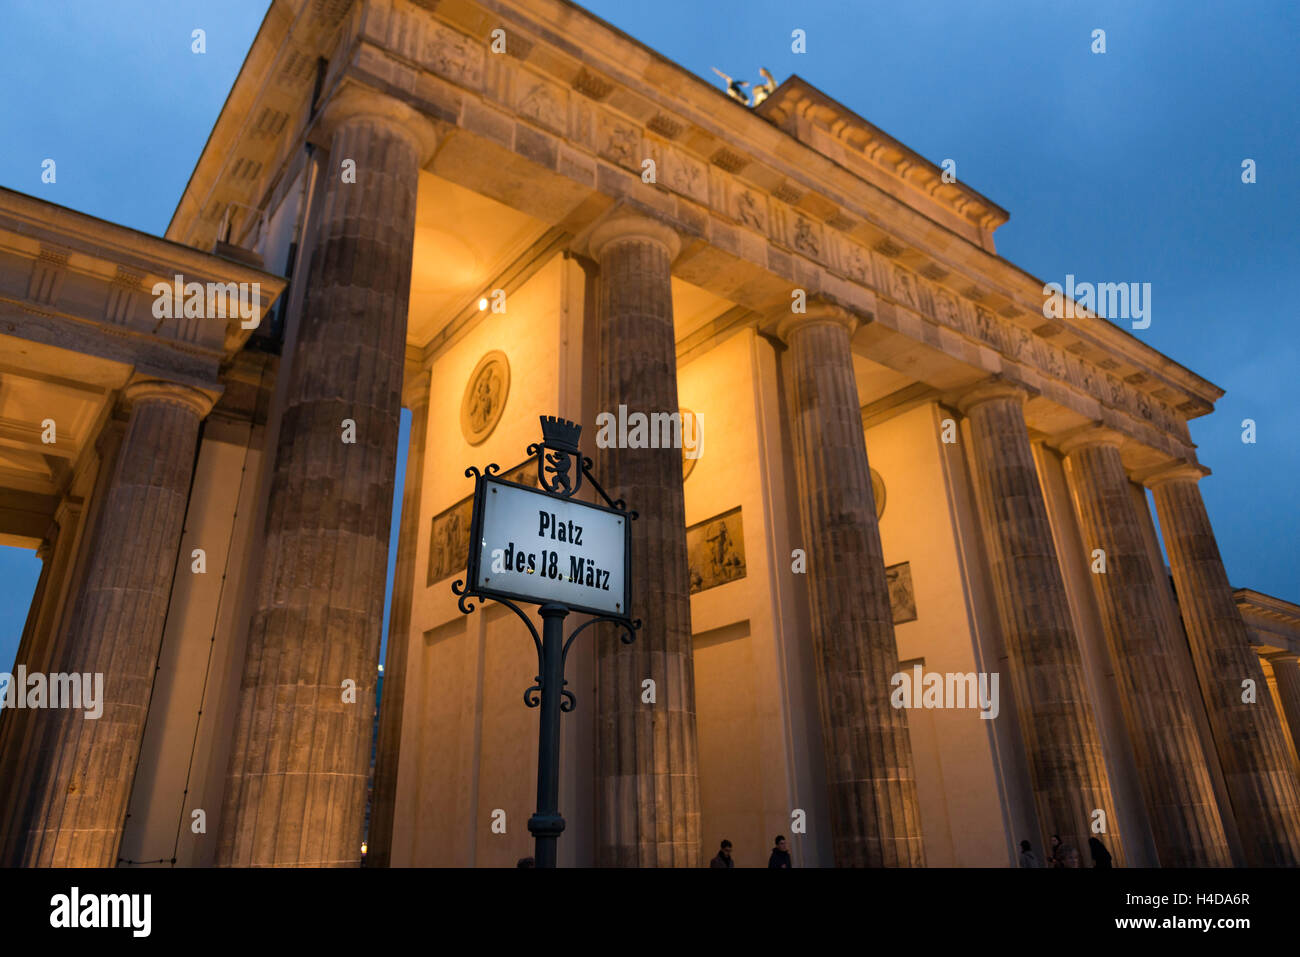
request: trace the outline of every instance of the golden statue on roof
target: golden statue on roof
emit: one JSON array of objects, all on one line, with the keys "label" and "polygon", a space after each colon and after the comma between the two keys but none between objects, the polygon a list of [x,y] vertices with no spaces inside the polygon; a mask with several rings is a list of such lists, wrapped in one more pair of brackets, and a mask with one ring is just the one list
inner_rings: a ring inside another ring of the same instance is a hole
[{"label": "golden statue on roof", "polygon": [[726,84],[727,95],[748,107],[756,107],[768,97],[776,88],[776,81],[772,74],[765,68],[760,67],[759,72],[763,78],[763,82],[754,86],[751,98],[744,88],[751,85],[749,81],[739,80],[734,79],[713,66],[713,72],[723,79]]}]

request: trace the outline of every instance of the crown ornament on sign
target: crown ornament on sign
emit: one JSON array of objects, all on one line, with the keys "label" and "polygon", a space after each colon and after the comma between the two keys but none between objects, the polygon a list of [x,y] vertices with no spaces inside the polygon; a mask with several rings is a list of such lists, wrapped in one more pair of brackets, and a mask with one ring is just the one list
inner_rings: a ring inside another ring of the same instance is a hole
[{"label": "crown ornament on sign", "polygon": [[578,446],[581,426],[571,421],[554,416],[539,416],[543,437],[542,442],[529,447],[529,452],[538,456],[538,484],[546,491],[566,497],[573,495],[581,486],[584,473],[590,461],[583,458]]},{"label": "crown ornament on sign", "polygon": [[578,443],[581,430],[581,426],[571,421],[554,416],[539,416],[540,420],[544,443],[551,448],[577,455],[579,451]]}]

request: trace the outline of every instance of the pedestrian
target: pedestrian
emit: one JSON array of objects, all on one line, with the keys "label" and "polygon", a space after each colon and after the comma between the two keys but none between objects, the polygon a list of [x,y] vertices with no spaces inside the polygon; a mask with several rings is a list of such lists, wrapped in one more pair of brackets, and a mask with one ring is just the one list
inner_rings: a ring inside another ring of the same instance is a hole
[{"label": "pedestrian", "polygon": [[520,858],[517,862],[516,868],[535,868],[535,861],[533,857],[529,856],[529,857]]},{"label": "pedestrian", "polygon": [[1031,843],[1027,840],[1020,841],[1020,868],[1040,868],[1042,866],[1032,849]]},{"label": "pedestrian", "polygon": [[786,838],[779,834],[775,839],[775,845],[770,855],[768,868],[792,868],[791,858],[787,848]]},{"label": "pedestrian", "polygon": [[1113,867],[1111,855],[1098,837],[1089,837],[1089,847],[1094,869],[1099,868],[1111,869]]},{"label": "pedestrian", "polygon": [[1049,867],[1057,869],[1077,868],[1079,864],[1078,851],[1071,845],[1065,844],[1058,834],[1052,834],[1051,839],[1051,852],[1049,858]]},{"label": "pedestrian", "polygon": [[734,868],[735,864],[732,858],[732,842],[725,839],[721,843],[719,852],[710,862],[710,868]]}]

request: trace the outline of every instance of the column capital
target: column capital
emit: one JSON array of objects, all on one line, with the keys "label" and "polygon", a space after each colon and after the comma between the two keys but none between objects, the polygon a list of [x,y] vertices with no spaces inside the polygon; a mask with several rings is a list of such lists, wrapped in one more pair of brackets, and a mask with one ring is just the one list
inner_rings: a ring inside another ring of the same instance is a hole
[{"label": "column capital", "polygon": [[587,239],[587,251],[592,258],[600,262],[605,251],[616,243],[628,241],[649,241],[661,246],[666,252],[670,261],[676,258],[681,248],[681,240],[674,229],[660,220],[626,207],[619,207],[594,227]]},{"label": "column capital", "polygon": [[215,404],[217,397],[191,386],[160,379],[139,378],[128,385],[124,391],[123,396],[132,409],[146,402],[166,402],[182,405],[193,410],[200,419],[204,418]]},{"label": "column capital", "polygon": [[1210,474],[1210,470],[1203,466],[1179,460],[1174,462],[1163,465],[1136,476],[1137,480],[1146,487],[1153,490],[1162,485],[1173,482],[1188,482],[1195,484],[1203,477]]},{"label": "column capital", "polygon": [[429,395],[431,383],[431,368],[420,368],[408,360],[405,365],[402,388],[402,405],[413,410],[419,406],[427,406],[429,402]]},{"label": "column capital", "polygon": [[70,527],[79,517],[85,506],[83,497],[69,494],[62,497],[55,508],[53,517],[60,530]]},{"label": "column capital", "polygon": [[806,311],[802,313],[792,313],[787,305],[771,317],[775,324],[774,334],[783,342],[789,344],[791,335],[797,330],[820,324],[831,323],[844,326],[850,339],[862,323],[861,319],[850,310],[815,296],[807,302]]},{"label": "column capital", "polygon": [[959,410],[963,415],[968,415],[975,406],[998,399],[1013,399],[1022,407],[1031,394],[1028,389],[1004,379],[996,379],[978,384],[957,398],[956,403]]},{"label": "column capital", "polygon": [[1062,455],[1067,456],[1078,449],[1096,446],[1111,446],[1119,449],[1123,437],[1117,432],[1105,426],[1091,424],[1066,433],[1062,436],[1055,439],[1053,443]]},{"label": "column capital", "polygon": [[381,123],[391,129],[394,134],[414,144],[419,155],[419,165],[421,169],[432,158],[438,142],[437,131],[432,121],[409,105],[393,97],[353,83],[347,83],[333,95],[319,115],[309,139],[327,146],[340,128],[353,121],[364,120]]}]

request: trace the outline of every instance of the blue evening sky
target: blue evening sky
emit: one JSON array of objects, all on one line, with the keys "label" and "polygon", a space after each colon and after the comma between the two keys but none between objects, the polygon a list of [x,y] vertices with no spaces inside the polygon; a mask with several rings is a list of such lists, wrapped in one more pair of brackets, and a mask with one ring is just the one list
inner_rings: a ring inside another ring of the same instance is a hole
[{"label": "blue evening sky", "polygon": [[[592,1],[588,9],[712,83],[711,67],[754,81],[764,65],[781,81],[795,72],[935,163],[952,157],[963,180],[1012,213],[996,235],[1000,254],[1045,281],[1131,281],[1152,283],[1152,326],[1134,335],[1226,390],[1214,414],[1191,423],[1201,459],[1215,471],[1201,485],[1232,583],[1300,601],[1296,546],[1300,512],[1293,486],[1300,462],[1291,389],[1297,369],[1296,296],[1285,284],[1300,273],[1297,106],[1300,102],[1300,5],[1288,2],[1205,3],[1194,0],[1046,3],[1037,0],[934,0],[924,3],[752,0],[746,3]],[[148,232],[162,234],[267,7],[265,0],[76,3],[69,0],[7,0],[0,44],[0,185]],[[31,554],[0,547],[0,671],[12,661],[38,568]],[[796,27],[807,32],[807,53],[792,53],[790,35]],[[1258,183],[1240,182],[1244,158],[1257,161]],[[41,162],[57,161],[57,183],[40,183]],[[191,31],[205,29],[207,54],[191,53]],[[1091,53],[1091,32],[1106,30],[1106,53]],[[1245,418],[1257,422],[1258,442],[1240,441]]]}]

